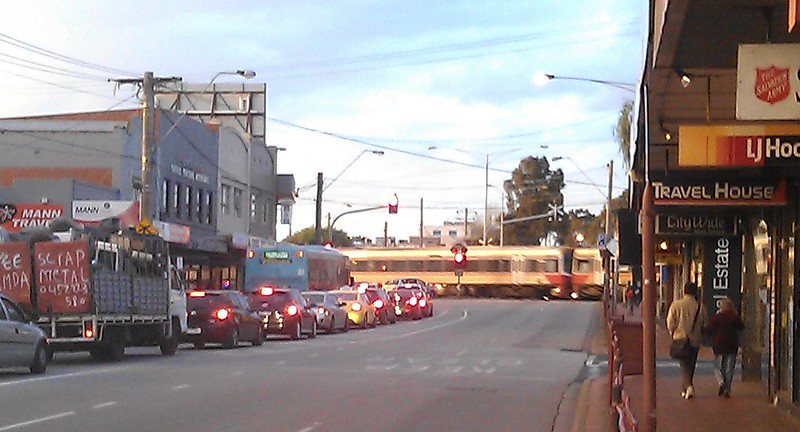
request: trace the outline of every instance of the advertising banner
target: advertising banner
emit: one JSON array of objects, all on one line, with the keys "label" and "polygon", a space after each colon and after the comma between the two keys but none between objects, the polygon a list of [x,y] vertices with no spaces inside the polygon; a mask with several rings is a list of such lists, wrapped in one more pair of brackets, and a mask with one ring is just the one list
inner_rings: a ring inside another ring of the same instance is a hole
[{"label": "advertising banner", "polygon": [[139,222],[139,210],[138,201],[100,200],[74,200],[72,203],[72,217],[77,222],[89,225],[94,224],[99,224],[103,219],[118,218],[122,227],[133,227]]},{"label": "advertising banner", "polygon": [[90,285],[90,265],[88,255],[88,244],[84,241],[72,242],[39,242],[34,245],[34,262],[37,292],[36,296],[37,310],[44,315],[48,313],[61,314],[85,313],[90,311],[92,307]]},{"label": "advertising banner", "polygon": [[775,44],[743,44],[739,46],[737,69],[736,114],[737,120],[791,120],[800,119],[800,58],[800,44]]},{"label": "advertising banner", "polygon": [[740,301],[742,265],[742,243],[740,235],[735,237],[723,237],[707,238],[703,243],[704,254],[703,259],[703,302],[710,316],[719,312],[719,301],[725,297],[731,298],[738,311]]},{"label": "advertising banner", "polygon": [[773,124],[690,126],[679,127],[678,162],[680,167],[715,167],[726,168],[739,167],[800,166],[800,124]]},{"label": "advertising banner", "polygon": [[12,233],[20,232],[27,227],[46,226],[52,220],[63,216],[63,206],[56,204],[12,204],[8,203],[4,204],[0,203],[0,227],[1,227]]}]

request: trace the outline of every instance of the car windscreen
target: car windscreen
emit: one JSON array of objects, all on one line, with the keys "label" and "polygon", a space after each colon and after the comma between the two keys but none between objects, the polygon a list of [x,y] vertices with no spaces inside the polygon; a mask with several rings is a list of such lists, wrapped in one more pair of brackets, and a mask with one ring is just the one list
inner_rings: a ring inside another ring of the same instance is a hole
[{"label": "car windscreen", "polygon": [[204,309],[218,307],[225,305],[230,305],[231,302],[224,296],[219,293],[211,293],[207,292],[200,296],[189,295],[187,299],[187,307],[194,309]]},{"label": "car windscreen", "polygon": [[406,299],[410,298],[414,295],[415,291],[410,289],[402,288],[401,288],[397,290],[397,292],[401,299]]},{"label": "car windscreen", "polygon": [[251,306],[255,302],[257,309],[266,310],[277,310],[283,308],[293,300],[289,293],[276,291],[269,295],[263,295],[256,293],[251,293]]},{"label": "car windscreen", "polygon": [[303,294],[303,295],[309,303],[318,304],[322,304],[324,303],[325,295],[323,294]]},{"label": "car windscreen", "polygon": [[359,300],[358,298],[358,294],[355,292],[341,292],[339,293],[335,293],[336,297],[341,301],[355,301]]}]

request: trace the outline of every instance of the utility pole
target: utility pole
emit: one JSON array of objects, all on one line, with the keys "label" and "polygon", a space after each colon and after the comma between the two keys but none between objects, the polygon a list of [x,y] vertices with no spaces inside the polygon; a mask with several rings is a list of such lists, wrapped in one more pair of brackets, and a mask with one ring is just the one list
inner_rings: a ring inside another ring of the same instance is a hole
[{"label": "utility pole", "polygon": [[384,247],[387,247],[388,245],[388,222],[385,221],[384,224]]},{"label": "utility pole", "polygon": [[152,71],[144,72],[143,78],[109,80],[115,82],[119,85],[124,84],[131,84],[139,86],[142,91],[143,102],[142,115],[141,178],[140,212],[139,216],[140,220],[147,219],[151,221],[155,220],[156,213],[153,207],[154,202],[153,192],[158,189],[157,180],[155,176],[155,159],[156,147],[154,126],[155,86],[167,82],[182,81],[180,77],[174,77],[155,78]]},{"label": "utility pole", "polygon": [[322,221],[322,200],[323,178],[323,173],[319,172],[317,176],[316,210],[315,233],[315,244],[322,244],[322,238],[323,238],[321,225]]},{"label": "utility pole", "polygon": [[[607,196],[605,220],[605,230],[604,234],[605,238],[605,245],[608,245],[611,238],[611,212],[612,192],[613,170],[613,160],[610,160],[608,164],[608,183]],[[605,260],[604,277],[604,291],[607,293],[611,292],[612,296],[611,298],[616,299],[616,292],[611,291],[612,287],[610,276],[611,266],[611,256],[606,249],[608,259]]]},{"label": "utility pole", "polygon": [[464,240],[465,244],[467,242],[468,234],[468,208],[465,208],[465,212],[464,213],[465,217],[464,222],[464,231],[465,229],[464,236]]},{"label": "utility pole", "polygon": [[488,191],[489,185],[488,181],[489,169],[489,156],[487,153],[485,161],[485,171],[484,192],[484,196],[485,200],[484,205],[484,215],[483,234],[482,238],[483,242],[483,246],[487,246],[487,227],[489,218],[488,211]]},{"label": "utility pole", "polygon": [[419,226],[420,242],[420,248],[424,248],[424,238],[423,217],[423,199],[421,196],[420,201],[420,222]]}]

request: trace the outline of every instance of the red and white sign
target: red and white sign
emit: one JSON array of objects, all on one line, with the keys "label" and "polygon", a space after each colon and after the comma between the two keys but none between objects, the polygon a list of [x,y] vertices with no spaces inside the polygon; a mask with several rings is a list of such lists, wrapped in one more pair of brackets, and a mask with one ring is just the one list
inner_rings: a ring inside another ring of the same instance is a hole
[{"label": "red and white sign", "polygon": [[779,120],[800,119],[800,44],[744,44],[739,46],[737,72],[736,109],[736,118],[740,120]]},{"label": "red and white sign", "polygon": [[75,221],[81,223],[88,225],[94,225],[99,224],[102,220],[112,218],[118,218],[123,227],[131,227],[136,225],[139,220],[139,210],[138,201],[92,200],[76,200],[72,202],[72,216]]},{"label": "red and white sign", "polygon": [[34,265],[37,294],[36,295],[37,310],[42,314],[73,314],[90,312],[92,305],[91,300],[88,243],[84,241],[72,242],[39,242],[34,245]]},{"label": "red and white sign", "polygon": [[22,242],[0,243],[0,293],[8,296],[30,312],[34,311],[31,305],[31,265],[29,244]]},{"label": "red and white sign", "polygon": [[63,206],[56,204],[0,204],[0,226],[10,232],[20,232],[25,227],[46,226],[52,220],[63,216]]}]

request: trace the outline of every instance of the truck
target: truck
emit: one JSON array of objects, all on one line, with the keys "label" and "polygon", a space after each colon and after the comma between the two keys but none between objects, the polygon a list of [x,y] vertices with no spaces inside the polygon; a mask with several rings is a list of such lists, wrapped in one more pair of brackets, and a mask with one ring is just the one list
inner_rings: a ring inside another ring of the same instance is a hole
[{"label": "truck", "polygon": [[187,329],[186,286],[178,269],[171,265],[167,241],[156,235],[141,235],[132,230],[118,230],[110,233],[89,231],[70,236],[38,235],[22,241],[0,242],[0,291],[27,309],[35,322],[49,337],[50,356],[56,351],[88,351],[94,360],[117,361],[122,360],[127,346],[159,346],[162,354],[173,355]]}]

